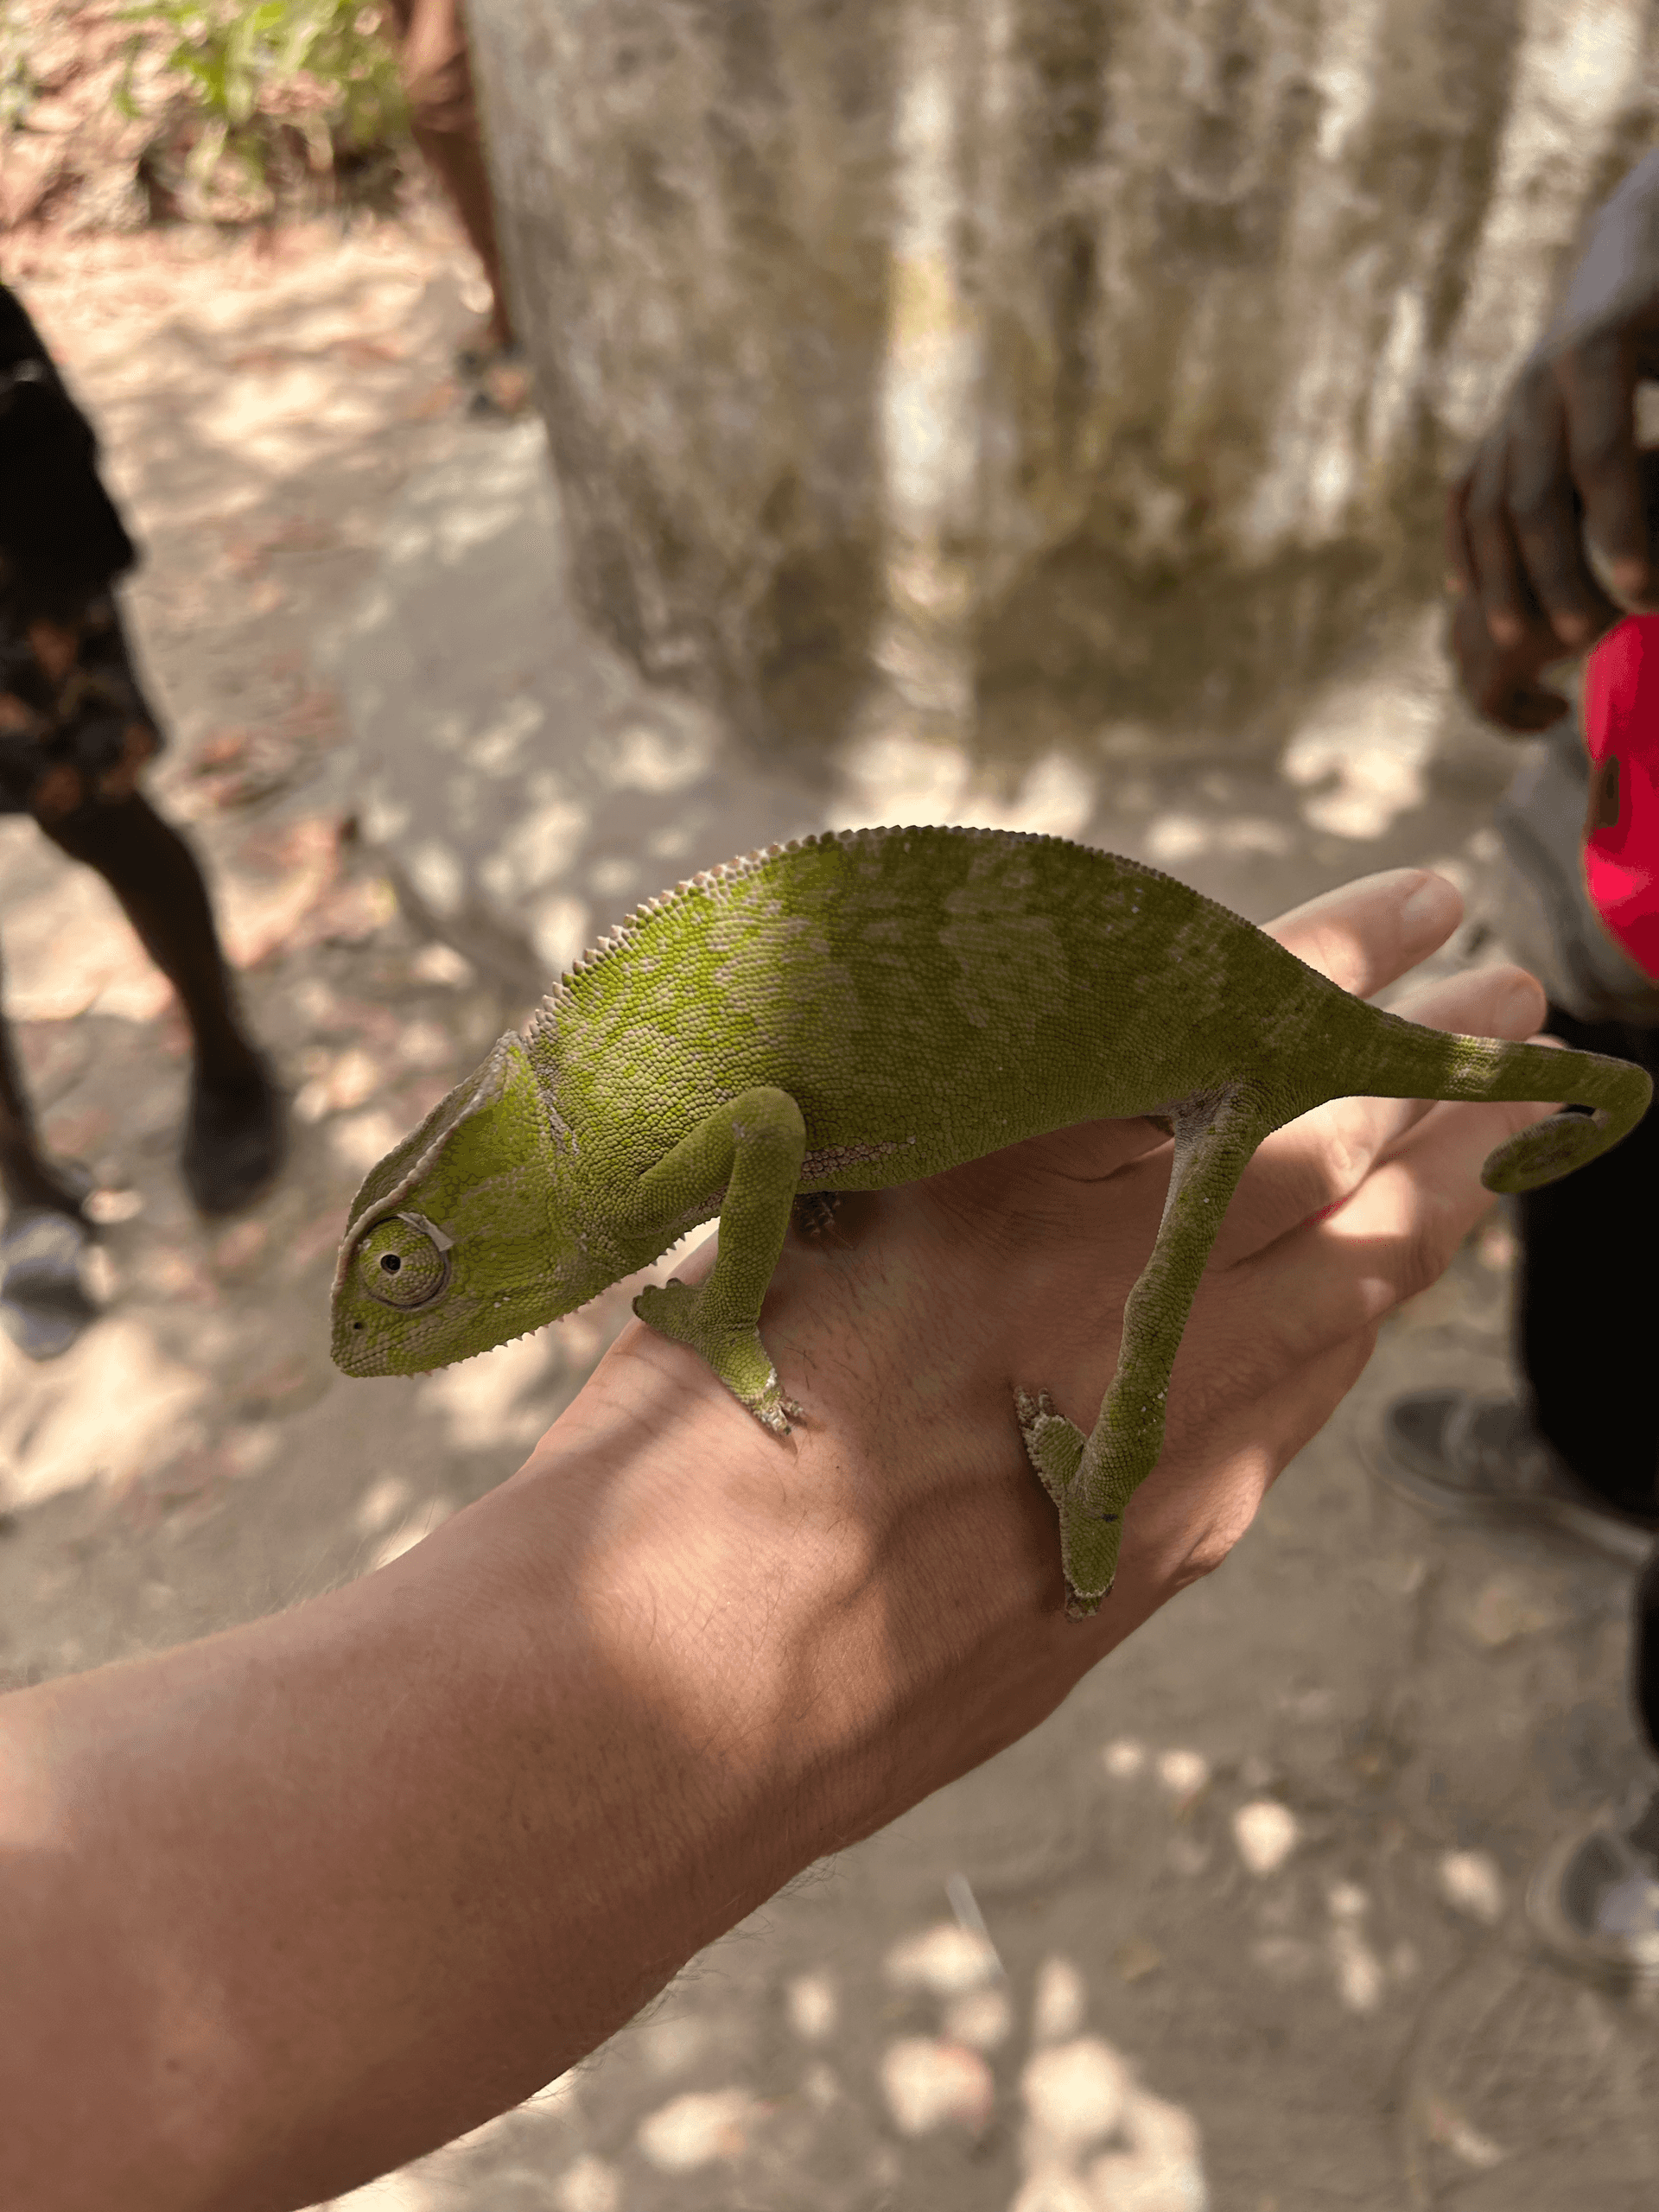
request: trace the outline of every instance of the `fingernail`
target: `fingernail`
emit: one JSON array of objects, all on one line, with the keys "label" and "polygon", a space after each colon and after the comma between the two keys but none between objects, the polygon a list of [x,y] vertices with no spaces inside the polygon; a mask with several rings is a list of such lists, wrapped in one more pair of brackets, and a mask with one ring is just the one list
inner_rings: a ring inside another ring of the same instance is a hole
[{"label": "fingernail", "polygon": [[1569,645],[1576,647],[1586,639],[1592,627],[1588,620],[1580,614],[1561,613],[1553,619],[1553,626],[1558,638]]},{"label": "fingernail", "polygon": [[1648,563],[1638,559],[1628,557],[1610,562],[1610,572],[1618,593],[1624,597],[1636,598],[1642,595],[1649,585],[1649,573]]},{"label": "fingernail", "polygon": [[1411,932],[1437,930],[1443,935],[1454,925],[1461,912],[1461,897],[1456,887],[1446,880],[1429,873],[1403,901],[1401,910],[1402,921]]},{"label": "fingernail", "polygon": [[1489,633],[1496,643],[1502,647],[1514,646],[1521,643],[1524,636],[1523,626],[1514,617],[1504,613],[1489,613],[1487,620]]}]

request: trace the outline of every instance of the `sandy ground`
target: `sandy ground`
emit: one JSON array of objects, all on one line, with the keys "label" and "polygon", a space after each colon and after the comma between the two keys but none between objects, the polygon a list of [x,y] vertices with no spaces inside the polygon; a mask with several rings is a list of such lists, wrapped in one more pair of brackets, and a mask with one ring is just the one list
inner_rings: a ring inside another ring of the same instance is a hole
[{"label": "sandy ground", "polygon": [[[1367,1483],[1355,1442],[1391,1391],[1423,1380],[1503,1386],[1509,1249],[1496,1223],[1395,1325],[1351,1402],[1287,1476],[1233,1562],[1151,1625],[1029,1740],[785,1895],[690,1967],[649,2016],[528,2107],[349,2200],[354,2212],[1307,2212],[1436,2204],[1480,2212],[1650,2205],[1659,2183],[1659,2042],[1647,2009],[1577,1986],[1531,1954],[1518,1897],[1541,1850],[1630,1784],[1638,1764],[1622,1694],[1627,1578],[1572,1551],[1436,1529]],[[156,787],[206,853],[251,1010],[296,1091],[296,1150],[282,1188],[248,1219],[205,1231],[186,1205],[175,1166],[184,1069],[178,1019],[98,882],[65,865],[26,823],[0,823],[5,988],[51,1141],[98,1173],[106,1315],[62,1363],[37,1370],[0,1344],[0,1669],[16,1683],[162,1646],[370,1572],[510,1471],[584,1376],[625,1310],[620,1295],[540,1338],[417,1383],[346,1383],[326,1357],[326,1284],[346,1201],[361,1172],[524,1009],[448,946],[421,940],[350,825],[353,761],[337,698],[314,671],[316,641],[373,576],[390,517],[493,432],[461,421],[446,364],[467,321],[466,262],[442,224],[294,231],[264,251],[192,234],[30,246],[8,265],[101,428],[111,474],[150,549],[127,598],[173,741]],[[1504,748],[1389,689],[1387,675],[1329,702],[1281,761],[1102,760],[1090,834],[1172,867],[1258,916],[1376,864],[1440,858],[1478,876]],[[897,803],[921,770],[898,757],[863,767]]]}]

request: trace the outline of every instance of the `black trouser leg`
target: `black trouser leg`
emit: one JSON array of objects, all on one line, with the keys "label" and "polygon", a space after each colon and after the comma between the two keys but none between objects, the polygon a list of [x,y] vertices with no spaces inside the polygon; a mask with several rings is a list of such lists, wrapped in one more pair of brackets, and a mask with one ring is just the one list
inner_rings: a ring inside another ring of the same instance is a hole
[{"label": "black trouser leg", "polygon": [[[1631,1657],[1631,1687],[1633,1699],[1649,1750],[1656,1760],[1659,1762],[1659,1552],[1657,1548],[1637,1584],[1635,1607],[1635,1624]],[[1659,1834],[1654,1835],[1651,1847],[1659,1853]]]},{"label": "black trouser leg", "polygon": [[40,825],[68,856],[95,869],[111,887],[143,946],[179,995],[193,1037],[199,1072],[210,1085],[228,1085],[253,1078],[259,1065],[257,1054],[243,1030],[229,972],[221,952],[206,883],[190,848],[138,793],[121,802],[88,804],[64,818]]},{"label": "black trouser leg", "polygon": [[[1613,1503],[1645,1515],[1659,1503],[1659,1111],[1651,1111],[1621,1145],[1567,1179],[1520,1198],[1520,1356],[1536,1425],[1582,1482]],[[1547,1025],[1569,1047],[1634,1059],[1659,1074],[1659,1031],[1579,1022],[1552,1006]]]},{"label": "black trouser leg", "polygon": [[[1659,1503],[1659,1108],[1655,1108],[1621,1145],[1562,1181],[1520,1198],[1520,1351],[1536,1425],[1585,1484],[1619,1507],[1650,1515]],[[1653,1756],[1659,1760],[1659,1554],[1658,1550],[1637,1585],[1634,1610],[1630,1687],[1638,1717]],[[1552,1006],[1546,1027],[1570,1047],[1633,1059],[1659,1075],[1659,1030],[1580,1023]]]}]

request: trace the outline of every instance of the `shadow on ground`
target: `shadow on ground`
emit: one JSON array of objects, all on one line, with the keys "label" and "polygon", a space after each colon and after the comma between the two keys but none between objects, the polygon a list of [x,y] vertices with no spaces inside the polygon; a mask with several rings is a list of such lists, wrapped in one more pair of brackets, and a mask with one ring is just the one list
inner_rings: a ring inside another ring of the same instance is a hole
[{"label": "shadow on ground", "polygon": [[[620,1325],[625,1296],[452,1373],[413,1382],[347,1383],[327,1363],[325,1290],[347,1200],[361,1173],[526,1007],[546,972],[671,878],[775,836],[880,818],[988,821],[1085,837],[1163,865],[1258,918],[1372,867],[1433,860],[1480,889],[1509,750],[1459,716],[1428,629],[1406,623],[1319,697],[1281,752],[1254,759],[1148,732],[1122,706],[1001,763],[889,737],[814,766],[741,755],[687,702],[651,692],[580,627],[559,589],[557,520],[535,431],[459,423],[445,359],[463,324],[454,246],[439,233],[316,231],[262,263],[247,250],[155,245],[129,266],[92,242],[21,280],[96,415],[153,556],[130,596],[175,742],[158,782],[207,852],[254,1013],[296,1093],[296,1153],[283,1187],[248,1219],[209,1232],[188,1215],[174,1165],[186,1069],[176,1017],[103,894],[22,823],[0,824],[8,995],[51,1140],[98,1173],[106,1317],[60,1365],[35,1370],[0,1344],[0,1668],[16,1682],[171,1643],[370,1572],[514,1468]],[[1027,1741],[793,1889],[690,1967],[647,2017],[531,2105],[350,2199],[354,2212],[1311,2212],[1414,2204],[1522,2212],[1649,2204],[1659,2179],[1649,2016],[1561,1980],[1529,1954],[1517,1909],[1527,1872],[1566,1825],[1619,1794],[1637,1767],[1623,1697],[1625,1580],[1570,1552],[1440,1530],[1370,1486],[1357,1447],[1382,1402],[1414,1383],[1503,1387],[1509,1247],[1495,1224],[1393,1325],[1351,1402],[1288,1472],[1229,1567],[1156,1620]],[[423,937],[391,895],[396,875],[439,939]],[[1485,956],[1471,926],[1447,960]]]}]

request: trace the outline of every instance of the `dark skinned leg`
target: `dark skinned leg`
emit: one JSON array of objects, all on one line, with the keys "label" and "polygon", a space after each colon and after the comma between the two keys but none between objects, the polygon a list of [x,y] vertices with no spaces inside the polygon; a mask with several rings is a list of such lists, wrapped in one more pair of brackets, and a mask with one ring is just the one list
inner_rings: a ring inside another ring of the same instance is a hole
[{"label": "dark skinned leg", "polygon": [[467,34],[460,0],[391,0],[391,11],[398,35],[402,75],[410,105],[411,136],[448,198],[480,263],[491,295],[491,313],[482,338],[486,349],[510,348],[515,338],[503,271],[492,191],[482,147]]},{"label": "dark skinned leg", "polygon": [[283,1103],[267,1063],[245,1033],[219,941],[206,885],[190,848],[139,793],[122,801],[92,803],[41,827],[68,856],[93,868],[109,884],[148,953],[177,992],[192,1033],[194,1065],[181,1166],[197,1209],[211,1216],[237,1211],[257,1197],[279,1169],[284,1152]]},{"label": "dark skinned leg", "polygon": [[79,1211],[86,1184],[67,1163],[52,1160],[41,1141],[22,1084],[9,1025],[0,1017],[0,1187],[6,1202],[6,1220],[0,1236],[0,1326],[29,1357],[48,1359],[66,1351],[96,1313],[82,1282],[79,1261],[90,1235]]},{"label": "dark skinned leg", "polygon": [[10,1025],[0,1014],[0,1185],[10,1213],[41,1210],[54,1211],[79,1221],[85,1184],[60,1163],[54,1162],[43,1147],[22,1084]]},{"label": "dark skinned leg", "polygon": [[411,133],[421,153],[441,181],[480,263],[491,295],[491,308],[483,335],[486,346],[504,349],[514,344],[514,331],[507,300],[488,175],[477,131],[431,128],[416,121]]}]

